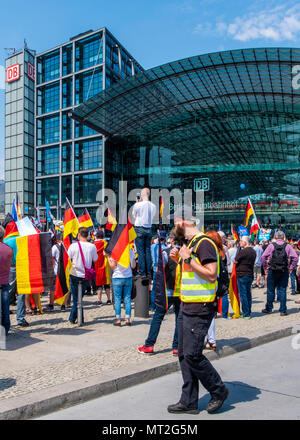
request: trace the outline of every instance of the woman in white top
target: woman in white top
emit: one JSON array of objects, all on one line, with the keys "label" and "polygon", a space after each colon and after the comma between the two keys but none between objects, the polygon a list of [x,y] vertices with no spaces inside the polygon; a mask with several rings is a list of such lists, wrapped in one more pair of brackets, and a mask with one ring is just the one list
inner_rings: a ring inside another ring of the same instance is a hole
[{"label": "woman in white top", "polygon": [[116,317],[116,321],[114,323],[115,326],[121,326],[121,301],[123,296],[125,307],[125,321],[126,325],[130,326],[131,324],[130,317],[131,319],[131,294],[133,281],[132,275],[132,271],[136,266],[135,254],[131,248],[130,251],[130,263],[128,267],[124,267],[119,264],[105,253],[105,250],[103,253],[107,258],[109,264],[113,271],[112,280],[114,296],[114,304]]}]

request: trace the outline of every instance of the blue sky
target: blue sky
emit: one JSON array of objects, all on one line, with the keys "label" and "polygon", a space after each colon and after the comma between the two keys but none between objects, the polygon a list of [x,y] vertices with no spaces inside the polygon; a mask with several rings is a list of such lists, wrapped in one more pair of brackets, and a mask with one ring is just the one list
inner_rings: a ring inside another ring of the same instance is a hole
[{"label": "blue sky", "polygon": [[107,0],[30,0],[24,1],[16,0],[12,2],[1,2],[0,53],[0,178],[3,178],[4,134],[4,62],[6,55],[4,48],[22,48],[25,37],[29,47],[40,53],[68,40],[72,36],[90,29],[96,29],[106,26],[138,61],[146,69],[170,61],[208,52],[240,48],[269,46],[300,47],[300,4],[295,0],[256,0],[252,1],[236,0]]}]

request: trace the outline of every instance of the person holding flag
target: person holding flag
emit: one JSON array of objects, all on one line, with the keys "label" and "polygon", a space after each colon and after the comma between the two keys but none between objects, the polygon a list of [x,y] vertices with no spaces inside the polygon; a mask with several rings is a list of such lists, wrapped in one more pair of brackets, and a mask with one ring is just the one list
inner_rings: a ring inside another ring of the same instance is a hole
[{"label": "person holding flag", "polygon": [[[77,309],[78,295],[79,283],[82,282],[82,293],[86,290],[88,280],[87,275],[87,270],[91,270],[92,264],[96,262],[98,258],[96,246],[93,244],[88,242],[88,238],[89,232],[87,228],[80,227],[78,231],[78,242],[72,243],[68,249],[68,254],[72,264],[70,271],[70,286],[73,302],[72,308],[70,313],[69,320],[70,324],[75,324],[77,317]],[[83,309],[82,310],[82,323],[84,322]]]},{"label": "person holding flag", "polygon": [[250,240],[249,236],[242,236],[240,240],[240,248],[235,257],[236,269],[237,282],[239,294],[242,306],[242,313],[241,317],[247,319],[251,319],[252,294],[251,289],[254,277],[254,266],[256,258],[256,253],[254,249],[250,245]]},{"label": "person holding flag", "polygon": [[130,244],[136,237],[136,233],[128,217],[127,224],[119,223],[117,224],[109,243],[103,253],[113,271],[112,280],[115,303],[115,311],[116,319],[113,325],[121,327],[121,301],[123,297],[125,308],[125,323],[127,326],[131,326],[131,295],[133,283],[133,278],[132,269],[135,269],[136,265],[135,254]]},{"label": "person holding flag", "polygon": [[98,298],[98,305],[103,305],[102,300],[102,289],[104,288],[106,296],[107,296],[107,300],[106,304],[109,305],[111,304],[110,289],[110,267],[106,257],[104,255],[104,251],[108,243],[104,238],[104,234],[102,230],[98,230],[95,234],[95,239],[94,243],[97,249],[98,259],[95,264],[96,276],[96,286]]}]

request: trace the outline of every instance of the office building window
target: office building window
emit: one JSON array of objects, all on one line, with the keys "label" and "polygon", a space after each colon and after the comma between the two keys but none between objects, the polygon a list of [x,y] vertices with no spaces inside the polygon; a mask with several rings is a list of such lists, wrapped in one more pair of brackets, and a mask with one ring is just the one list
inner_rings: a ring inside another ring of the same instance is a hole
[{"label": "office building window", "polygon": [[50,205],[57,205],[58,198],[59,192],[59,179],[60,178],[56,177],[54,178],[38,179],[37,182],[37,205],[40,206],[45,206],[45,200],[46,198]]},{"label": "office building window", "polygon": [[37,175],[39,176],[51,174],[55,174],[59,173],[59,148],[57,145],[56,147],[46,148],[42,148],[44,149],[37,150]]},{"label": "office building window", "polygon": [[100,168],[102,167],[102,139],[101,138],[97,139],[92,139],[94,140],[75,142],[75,171],[80,171],[89,169]]},{"label": "office building window", "polygon": [[62,153],[61,168],[62,166],[61,172],[64,173],[68,172],[72,172],[72,143],[62,144]]},{"label": "office building window", "polygon": [[76,71],[81,70],[102,62],[103,58],[103,42],[101,34],[96,34],[92,36],[76,42],[75,57],[76,55]]},{"label": "office building window", "polygon": [[75,121],[75,138],[82,137],[84,137],[96,134],[98,132],[82,124],[77,121]]},{"label": "office building window", "polygon": [[37,65],[38,75],[38,83],[46,82],[58,78],[60,75],[60,51],[58,50],[42,56],[38,58]]},{"label": "office building window", "polygon": [[45,117],[37,120],[37,144],[40,145],[57,142],[60,140],[60,115],[55,115],[53,116]]},{"label": "office building window", "polygon": [[102,189],[102,173],[95,173],[93,174],[82,174],[74,176],[74,204],[96,203],[96,196],[98,191]]},{"label": "office building window", "polygon": [[62,187],[61,204],[64,204],[66,200],[67,197],[70,202],[71,202],[72,198],[72,176],[68,175],[69,176],[62,176]]},{"label": "office building window", "polygon": [[41,87],[37,89],[37,113],[40,114],[51,112],[60,109],[60,89],[59,82],[55,82],[47,86]]},{"label": "office building window", "polygon": [[62,114],[62,140],[67,140],[72,138],[72,119],[68,116],[68,112],[66,112]]},{"label": "office building window", "polygon": [[63,76],[72,73],[73,69],[73,63],[72,59],[73,51],[73,47],[71,43],[70,45],[64,46],[62,49],[62,74]]},{"label": "office building window", "polygon": [[93,70],[77,75],[75,81],[75,105],[79,104],[85,101],[101,91],[103,87],[102,80],[102,68],[99,68],[94,71]]},{"label": "office building window", "polygon": [[72,106],[73,100],[73,93],[72,82],[72,78],[67,78],[62,81],[62,106],[63,108]]}]

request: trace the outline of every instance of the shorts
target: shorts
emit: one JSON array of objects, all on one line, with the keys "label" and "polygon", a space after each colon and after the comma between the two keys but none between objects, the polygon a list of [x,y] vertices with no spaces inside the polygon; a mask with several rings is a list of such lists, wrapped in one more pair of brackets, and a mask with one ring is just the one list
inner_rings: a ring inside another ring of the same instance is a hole
[{"label": "shorts", "polygon": [[103,288],[106,289],[110,289],[110,284],[106,284],[108,285],[98,286],[97,285],[96,289],[99,290]]},{"label": "shorts", "polygon": [[255,265],[254,266],[254,274],[255,276],[260,275],[261,275],[261,266]]}]

